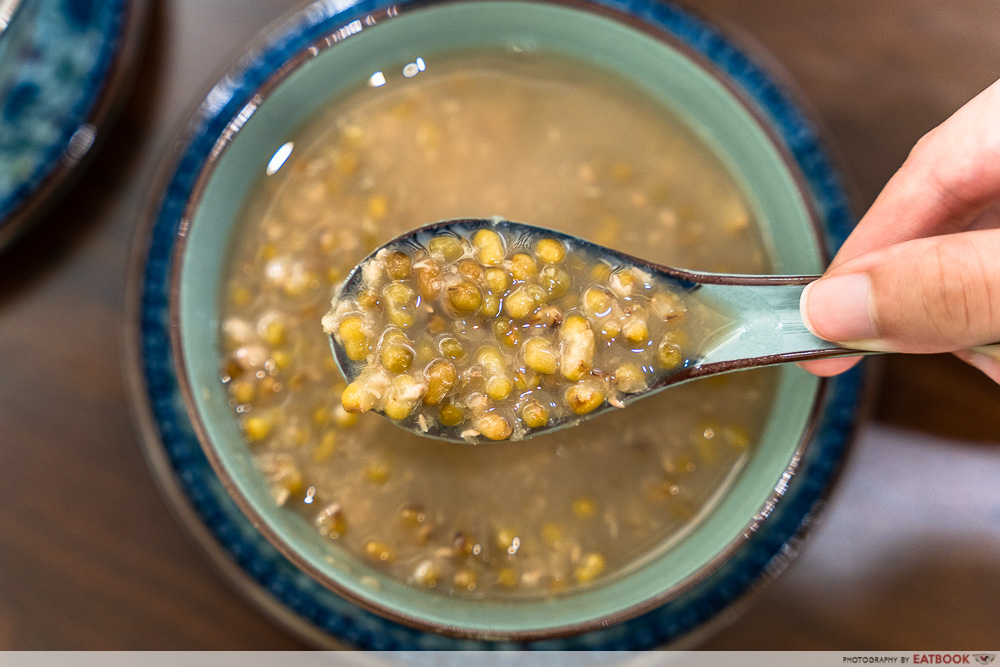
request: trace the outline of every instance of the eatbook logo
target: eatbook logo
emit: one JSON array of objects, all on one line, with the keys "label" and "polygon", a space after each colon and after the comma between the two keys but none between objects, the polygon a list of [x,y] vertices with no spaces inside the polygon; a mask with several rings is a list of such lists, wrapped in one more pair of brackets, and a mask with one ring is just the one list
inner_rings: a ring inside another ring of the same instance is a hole
[{"label": "eatbook logo", "polygon": [[997,654],[988,654],[984,653],[974,655],[974,659],[977,664],[983,665],[987,665],[993,663]]}]

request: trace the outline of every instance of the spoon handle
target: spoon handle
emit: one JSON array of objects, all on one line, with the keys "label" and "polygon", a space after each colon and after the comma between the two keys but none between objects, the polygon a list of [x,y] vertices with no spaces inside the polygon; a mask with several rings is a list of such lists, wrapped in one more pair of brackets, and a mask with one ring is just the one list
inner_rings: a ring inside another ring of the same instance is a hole
[{"label": "spoon handle", "polygon": [[733,322],[710,338],[702,352],[698,365],[704,367],[711,365],[714,371],[731,370],[802,360],[867,354],[859,351],[847,349],[814,336],[806,327],[801,316],[799,306],[801,295],[807,285],[820,276],[702,276],[693,292],[698,300],[730,318]]}]

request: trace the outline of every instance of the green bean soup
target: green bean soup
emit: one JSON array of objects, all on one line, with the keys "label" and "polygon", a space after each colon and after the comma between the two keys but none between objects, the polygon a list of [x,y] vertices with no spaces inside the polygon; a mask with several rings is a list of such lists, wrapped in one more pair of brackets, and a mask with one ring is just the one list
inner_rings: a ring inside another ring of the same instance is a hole
[{"label": "green bean soup", "polygon": [[684,285],[637,266],[625,266],[616,258],[570,238],[563,240],[532,226],[498,220],[488,223],[457,221],[389,243],[359,266],[354,279],[336,296],[322,324],[338,345],[341,367],[351,380],[340,398],[345,411],[357,414],[373,410],[425,434],[473,443],[522,438],[552,427],[572,425],[605,404],[623,409],[625,400],[692,363],[691,348],[725,325],[726,319],[696,299],[689,298]]},{"label": "green bean soup", "polygon": [[[420,437],[375,414],[350,412],[340,402],[347,386],[335,363],[321,322],[346,274],[378,246],[422,223],[451,218],[503,218],[537,223],[664,264],[704,271],[765,272],[770,268],[764,242],[738,187],[713,152],[657,100],[612,73],[543,53],[500,51],[423,57],[424,66],[386,69],[331,102],[284,142],[247,198],[223,276],[219,372],[247,446],[277,503],[312,523],[334,561],[365,565],[373,573],[439,594],[514,599],[561,595],[606,581],[663,553],[713,508],[755,448],[771,407],[776,375],[769,368],[688,383],[591,419],[587,424],[518,442],[507,440],[467,446]],[[572,305],[551,293],[528,314],[501,311],[473,342],[424,314],[414,313],[405,290],[420,291],[421,259],[411,255],[408,277],[385,279],[370,295],[397,341],[411,340],[409,367],[392,377],[416,376],[441,358],[460,368],[460,351],[496,379],[514,349],[525,370],[480,386],[500,398],[511,435],[543,418],[523,392],[546,394],[550,420],[561,410],[586,409],[594,396],[565,404],[566,396],[535,377],[554,367],[550,352],[557,349],[558,377],[574,364],[555,347],[563,327],[587,324],[597,344],[619,345],[643,332],[623,311],[603,324],[584,298]],[[518,286],[558,291],[564,270],[578,288],[622,306],[605,268],[587,276],[550,244],[535,244],[527,261],[506,253],[499,264],[481,261],[472,245],[459,258],[442,245],[440,268],[461,277],[465,260],[482,301]],[[670,325],[650,323],[656,306],[649,300],[644,364],[672,363],[685,347]],[[445,404],[459,402],[439,385],[427,406],[429,385],[416,408],[442,419]],[[614,400],[647,376],[620,372],[601,400]],[[328,327],[378,351],[377,341],[351,334],[347,314]],[[547,336],[527,336],[522,324],[552,318]],[[475,297],[459,291],[451,308],[471,307]],[[405,364],[405,354],[377,356],[379,365]],[[397,390],[399,416],[413,396]],[[461,423],[476,429],[480,417],[469,412]],[[561,322],[540,311],[550,305],[560,309]],[[405,262],[397,258],[390,268],[402,275]],[[423,318],[418,331],[406,316]]]}]

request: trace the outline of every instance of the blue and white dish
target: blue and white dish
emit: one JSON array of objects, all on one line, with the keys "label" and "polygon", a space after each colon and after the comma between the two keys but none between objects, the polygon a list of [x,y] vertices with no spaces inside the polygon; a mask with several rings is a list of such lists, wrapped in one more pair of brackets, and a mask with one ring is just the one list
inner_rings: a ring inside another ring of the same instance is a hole
[{"label": "blue and white dish", "polygon": [[0,247],[6,244],[55,202],[56,197],[89,156],[94,143],[101,139],[116,103],[124,89],[129,67],[134,64],[136,43],[142,23],[144,4],[123,0],[23,0],[1,8],[10,22],[0,34]]},{"label": "blue and white dish", "polygon": [[[782,570],[796,550],[800,536],[829,487],[850,440],[861,395],[861,370],[823,381],[802,376],[781,397],[788,402],[774,428],[792,429],[788,454],[767,464],[766,501],[754,506],[740,530],[689,577],[661,594],[649,595],[635,582],[655,571],[655,565],[619,587],[619,594],[636,598],[625,614],[617,607],[583,622],[542,624],[523,631],[491,632],[482,625],[464,629],[398,613],[392,606],[365,599],[324,570],[321,560],[286,530],[280,511],[249,495],[234,461],[241,453],[225,453],[225,443],[208,440],[205,424],[213,419],[184,393],[177,350],[194,350],[178,339],[184,327],[175,327],[178,289],[194,284],[204,305],[212,302],[211,266],[218,266],[232,212],[217,206],[208,216],[199,207],[212,196],[238,206],[238,172],[218,166],[219,155],[248,128],[260,109],[291,109],[304,114],[304,106],[323,101],[316,81],[329,81],[339,44],[355,45],[355,59],[366,35],[396,25],[393,49],[410,37],[434,40],[470,19],[477,29],[459,31],[468,39],[488,39],[514,23],[521,32],[559,33],[571,49],[616,52],[627,61],[629,43],[670,50],[672,63],[688,69],[696,79],[710,80],[713,99],[724,100],[737,118],[752,119],[771,163],[785,170],[783,185],[769,194],[777,207],[787,200],[775,193],[791,191],[801,203],[801,225],[780,238],[785,265],[814,273],[848,234],[854,220],[839,179],[808,120],[766,73],[709,23],[676,6],[648,0],[604,0],[583,4],[574,1],[443,3],[416,0],[390,4],[366,0],[358,3],[319,1],[278,24],[210,91],[190,125],[172,176],[156,200],[154,212],[136,246],[138,257],[132,288],[133,345],[131,355],[133,392],[151,463],[168,494],[195,533],[245,593],[300,634],[322,644],[337,642],[367,649],[635,649],[689,645],[725,619],[762,583]],[[202,334],[195,357],[211,358],[212,336]],[[277,112],[261,116],[279,124],[292,122]],[[214,231],[206,238],[204,218],[213,219]],[[231,189],[221,199],[212,191],[228,184]],[[540,618],[546,612],[536,609],[525,617]],[[405,594],[391,603],[406,605]]]}]

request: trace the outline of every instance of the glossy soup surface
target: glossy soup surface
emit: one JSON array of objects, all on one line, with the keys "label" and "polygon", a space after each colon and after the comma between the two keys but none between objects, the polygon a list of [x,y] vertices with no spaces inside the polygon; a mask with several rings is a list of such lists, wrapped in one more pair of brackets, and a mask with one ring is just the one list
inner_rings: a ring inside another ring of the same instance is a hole
[{"label": "glossy soup surface", "polygon": [[[226,271],[220,339],[220,374],[249,447],[277,502],[309,519],[335,550],[345,550],[396,579],[446,595],[540,597],[600,582],[664,550],[713,505],[755,447],[772,401],[775,378],[772,370],[748,372],[683,385],[571,429],[525,441],[472,446],[447,443],[409,435],[378,414],[347,414],[339,402],[346,384],[336,368],[320,322],[338,282],[375,247],[416,226],[438,219],[500,216],[562,230],[664,264],[709,271],[762,272],[770,268],[761,235],[735,183],[711,151],[653,98],[605,73],[543,54],[496,52],[429,58],[378,76],[334,101],[297,132],[269,164],[245,205]],[[596,346],[617,344],[614,330],[596,334]]]}]

